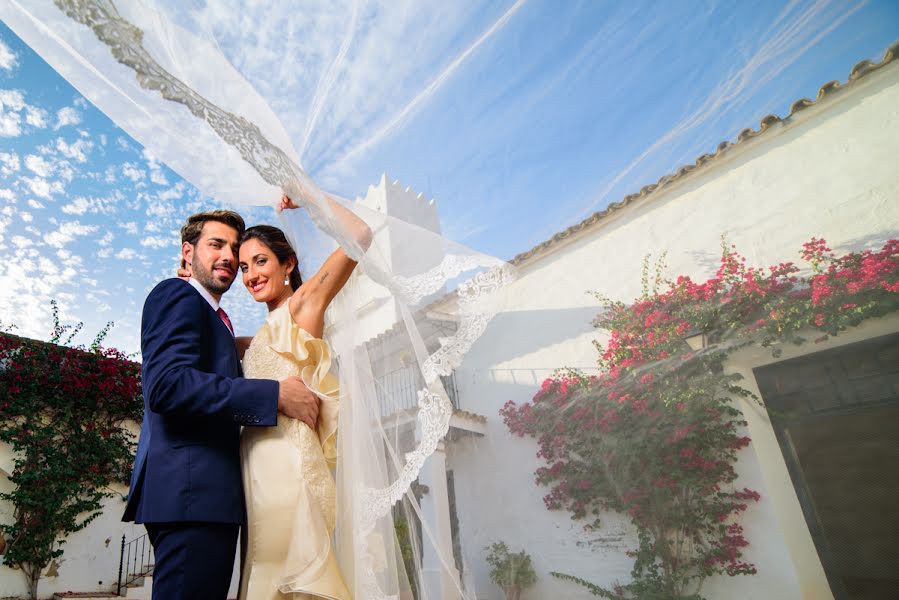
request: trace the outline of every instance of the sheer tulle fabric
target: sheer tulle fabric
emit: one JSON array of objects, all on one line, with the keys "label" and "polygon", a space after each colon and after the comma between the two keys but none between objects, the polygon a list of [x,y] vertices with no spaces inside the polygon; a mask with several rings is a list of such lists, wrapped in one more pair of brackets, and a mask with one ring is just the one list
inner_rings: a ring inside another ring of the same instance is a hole
[{"label": "sheer tulle fabric", "polygon": [[285,304],[280,310],[272,311],[266,321],[271,338],[268,345],[275,353],[300,365],[299,375],[307,386],[317,394],[321,400],[318,427],[317,431],[324,455],[330,467],[336,467],[339,400],[339,384],[337,378],[330,371],[332,362],[330,348],[327,342],[313,336],[293,322]]},{"label": "sheer tulle fabric", "polygon": [[[161,8],[134,1],[70,0],[0,3],[0,18],[85,96],[153,154],[203,192],[227,204],[276,204],[283,191],[303,203],[320,236],[298,235],[301,223],[293,214],[282,221],[295,240],[301,239],[300,256],[336,243],[360,263],[356,273],[329,310],[330,325],[325,334],[339,363],[341,410],[337,441],[337,516],[336,547],[340,568],[353,597],[371,599],[408,597],[411,586],[422,580],[417,572],[408,579],[397,541],[393,515],[402,501],[416,513],[419,507],[409,488],[449,427],[452,406],[441,378],[449,375],[481,333],[500,305],[513,272],[506,263],[455,244],[435,232],[408,222],[400,215],[388,215],[346,203],[375,233],[370,247],[365,251],[348,227],[337,218],[320,190],[301,168],[291,140],[268,104],[224,57],[202,28],[185,29],[177,6]],[[415,371],[417,405],[409,407],[383,386],[382,366],[398,356]],[[444,569],[460,597],[464,595],[450,555],[441,550],[425,527],[420,542]],[[446,314],[446,329],[436,334],[423,322],[429,305],[440,298]],[[321,370],[322,362],[307,375],[313,382]],[[284,352],[301,351],[289,339]],[[332,432],[323,432],[326,446]],[[291,573],[283,578],[289,588]]]}]

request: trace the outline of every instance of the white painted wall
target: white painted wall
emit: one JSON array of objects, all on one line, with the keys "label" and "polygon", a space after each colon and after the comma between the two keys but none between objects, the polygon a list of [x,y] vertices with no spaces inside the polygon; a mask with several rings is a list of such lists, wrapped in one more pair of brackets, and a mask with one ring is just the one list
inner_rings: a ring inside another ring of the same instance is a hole
[{"label": "white painted wall", "polygon": [[[586,534],[563,513],[546,511],[541,500],[546,490],[533,484],[533,472],[539,465],[534,440],[511,437],[497,413],[505,401],[528,402],[546,377],[557,367],[594,367],[597,353],[590,343],[600,335],[589,325],[598,305],[588,294],[592,289],[625,301],[639,296],[642,260],[667,251],[668,275],[686,274],[701,282],[715,272],[720,254],[720,235],[725,234],[755,266],[797,259],[801,244],[813,236],[824,237],[837,252],[878,246],[899,234],[899,68],[895,63],[759,137],[735,147],[727,157],[637,205],[630,206],[546,254],[525,263],[512,290],[507,311],[498,315],[457,372],[462,408],[489,417],[486,438],[459,442],[448,447],[448,466],[455,474],[458,511],[467,560],[466,577],[474,581],[479,599],[500,599],[501,591],[489,581],[483,547],[499,538],[532,554],[540,581],[525,598],[591,598],[581,587],[551,579],[548,571],[565,571],[603,585],[628,580],[632,562],[620,549],[634,544],[619,518],[607,519],[606,537]],[[739,463],[740,483],[759,491],[763,499],[748,510],[744,520],[751,545],[746,556],[759,567],[760,575],[708,582],[703,592],[715,599],[818,600],[828,597],[828,589],[805,527],[783,527],[783,519],[804,522],[776,464],[778,454],[753,446],[744,451]],[[752,437],[771,443],[756,418]]]},{"label": "white painted wall", "polygon": [[[388,264],[395,274],[408,277],[420,274],[426,268],[437,266],[444,257],[444,245],[439,243],[440,227],[437,206],[434,200],[429,200],[409,187],[404,188],[396,181],[390,182],[384,174],[377,185],[369,186],[366,196],[358,200],[357,208],[361,208],[360,214],[369,223],[375,235],[368,253],[376,255],[378,264]],[[387,289],[364,276],[354,276],[353,303],[357,340],[369,340],[384,332],[397,322],[403,320],[398,306]],[[428,254],[405,252],[410,244],[427,249]]]},{"label": "white painted wall", "polygon": [[[86,528],[69,536],[64,546],[64,554],[46,569],[44,573],[56,571],[57,575],[42,577],[38,587],[39,598],[49,597],[54,593],[68,591],[112,591],[117,581],[122,535],[129,541],[145,534],[144,528],[120,521],[126,503],[120,499],[127,494],[127,486],[115,485],[111,488],[118,496],[104,501],[104,512]],[[0,564],[0,597],[16,596],[27,597],[28,587],[23,572]],[[7,473],[11,472],[13,463],[13,453],[8,445],[0,443],[0,467]],[[0,502],[0,519],[10,523],[13,514],[12,505]],[[0,492],[12,491],[12,484],[4,475],[0,480]]]},{"label": "white painted wall", "polygon": [[[56,593],[69,591],[80,592],[114,592],[117,581],[121,553],[122,535],[129,542],[147,534],[144,526],[120,521],[125,509],[124,497],[128,494],[128,486],[115,484],[110,488],[118,495],[105,501],[103,513],[84,529],[69,536],[66,541],[63,556],[44,570],[45,574],[39,583],[38,592],[40,598],[47,598]],[[0,564],[0,598],[13,597],[27,598],[28,588],[23,572]],[[0,469],[8,473],[13,469],[13,453],[8,445],[0,443]],[[228,598],[237,598],[239,572],[239,548],[235,556],[235,565]],[[147,578],[145,588],[129,591],[127,597],[139,599],[150,597],[152,581]],[[10,503],[0,503],[0,518],[7,522],[11,521],[13,513]],[[12,485],[5,475],[0,480],[0,491],[11,491]],[[134,423],[129,423],[128,427],[137,436],[140,427]]]}]

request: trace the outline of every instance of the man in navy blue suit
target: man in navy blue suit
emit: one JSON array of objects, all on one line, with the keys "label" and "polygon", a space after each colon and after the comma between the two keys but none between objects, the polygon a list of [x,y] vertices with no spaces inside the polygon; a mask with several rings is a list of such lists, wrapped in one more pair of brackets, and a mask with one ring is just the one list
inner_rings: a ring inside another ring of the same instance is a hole
[{"label": "man in navy blue suit", "polygon": [[232,211],[215,211],[191,216],[181,231],[183,260],[191,266],[191,280],[167,279],[156,286],[145,301],[141,324],[142,382],[145,409],[124,519],[145,525],[155,552],[153,600],[225,600],[229,588],[239,529],[245,518],[239,455],[240,426],[276,426],[278,411],[315,427],[319,399],[296,377],[279,381],[243,379],[230,319],[218,305],[221,295],[229,289],[237,273],[238,242],[245,228],[242,218]]}]

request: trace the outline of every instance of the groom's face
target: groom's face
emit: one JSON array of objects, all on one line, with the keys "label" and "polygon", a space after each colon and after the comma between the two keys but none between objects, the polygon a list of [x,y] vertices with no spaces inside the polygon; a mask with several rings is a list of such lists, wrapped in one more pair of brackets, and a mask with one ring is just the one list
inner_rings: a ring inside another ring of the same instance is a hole
[{"label": "groom's face", "polygon": [[195,245],[186,244],[184,249],[185,259],[191,266],[192,276],[213,295],[220,296],[229,289],[236,276],[237,270],[238,231],[222,222],[209,221],[204,224],[200,237]]}]

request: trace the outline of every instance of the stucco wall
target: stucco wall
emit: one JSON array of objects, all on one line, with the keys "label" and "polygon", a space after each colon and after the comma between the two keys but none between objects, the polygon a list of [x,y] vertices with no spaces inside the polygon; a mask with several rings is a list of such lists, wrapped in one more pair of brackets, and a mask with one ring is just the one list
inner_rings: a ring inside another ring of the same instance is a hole
[{"label": "stucco wall", "polygon": [[[122,499],[127,493],[127,487],[115,484],[111,489],[118,495],[105,501],[103,513],[86,528],[69,536],[63,547],[65,553],[45,570],[38,589],[40,598],[49,597],[54,593],[68,591],[111,591],[117,581],[122,535],[129,541],[144,534],[144,527],[120,522],[126,504]],[[28,587],[22,572],[0,564],[0,597],[16,596],[27,597]],[[0,443],[0,467],[6,472],[12,472],[14,458],[10,446]],[[13,512],[11,504],[0,502],[0,518],[5,522],[11,522]],[[0,491],[11,491],[12,485],[4,475],[0,480]]]},{"label": "stucco wall", "polygon": [[[127,486],[115,484],[110,489],[117,495],[104,501],[104,512],[84,529],[69,536],[64,545],[64,555],[45,569],[37,590],[40,598],[48,598],[56,593],[69,591],[80,592],[113,592],[117,583],[123,534],[127,543],[147,534],[144,526],[120,521],[125,509],[125,498],[128,491]],[[22,572],[0,564],[0,597],[28,597],[28,587]],[[11,448],[5,444],[0,444],[0,469],[11,473],[14,457]],[[232,581],[228,598],[235,598],[237,594],[239,571],[239,558],[236,553]],[[128,598],[150,598],[152,582],[148,579],[144,588],[128,591]],[[12,506],[8,503],[0,503],[0,518],[9,523],[12,518]],[[13,487],[4,475],[0,480],[0,491],[9,491]],[[140,427],[130,421],[127,425],[137,439]]]},{"label": "stucco wall", "polygon": [[[756,266],[797,259],[801,244],[813,236],[824,237],[837,252],[878,246],[899,233],[899,176],[895,157],[899,155],[899,68],[894,63],[756,139],[741,144],[720,160],[655,195],[610,216],[591,229],[524,264],[512,290],[507,311],[497,317],[456,374],[463,408],[488,417],[488,434],[485,438],[454,443],[448,450],[448,467],[454,471],[460,527],[467,557],[467,576],[473,579],[480,599],[501,599],[501,591],[490,583],[482,547],[499,538],[532,554],[540,581],[525,598],[590,598],[581,588],[551,579],[549,570],[568,572],[603,585],[628,578],[632,561],[621,553],[622,545],[633,545],[626,528],[615,516],[607,520],[606,538],[586,535],[565,513],[548,513],[532,477],[538,463],[534,440],[511,437],[497,413],[505,401],[528,402],[549,372],[558,367],[594,367],[596,352],[590,343],[600,335],[589,325],[598,305],[587,293],[595,290],[615,299],[631,300],[640,293],[640,274],[643,257],[667,251],[667,273],[705,280],[717,267],[722,233]],[[740,484],[759,490],[763,500],[750,508],[744,519],[751,545],[746,557],[758,566],[760,575],[708,582],[703,591],[711,598],[826,599],[830,593],[804,526],[783,526],[783,519],[801,519],[789,481],[777,466],[777,453],[756,446],[771,443],[770,427],[756,419],[751,422],[754,445],[743,452],[739,462]]]}]

